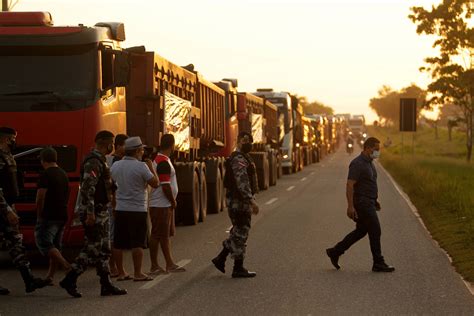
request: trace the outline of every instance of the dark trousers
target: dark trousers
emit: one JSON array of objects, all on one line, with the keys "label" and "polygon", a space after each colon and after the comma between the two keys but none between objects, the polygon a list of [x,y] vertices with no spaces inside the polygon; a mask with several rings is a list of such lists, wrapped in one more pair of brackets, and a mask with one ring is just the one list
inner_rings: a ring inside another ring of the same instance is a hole
[{"label": "dark trousers", "polygon": [[375,200],[374,204],[370,203],[360,203],[355,205],[356,210],[358,217],[355,230],[351,232],[340,242],[334,247],[335,251],[338,255],[342,255],[346,251],[354,244],[368,234],[369,236],[370,246],[374,263],[381,263],[385,261],[382,255],[380,238],[381,236],[381,229],[380,224],[375,207]]}]

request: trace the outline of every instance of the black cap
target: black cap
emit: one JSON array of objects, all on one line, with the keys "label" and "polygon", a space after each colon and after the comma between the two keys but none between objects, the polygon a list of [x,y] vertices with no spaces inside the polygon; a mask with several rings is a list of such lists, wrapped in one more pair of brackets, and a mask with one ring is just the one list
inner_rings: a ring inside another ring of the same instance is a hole
[{"label": "black cap", "polygon": [[0,127],[0,134],[7,135],[17,135],[17,133],[15,129],[8,127]]},{"label": "black cap", "polygon": [[95,138],[95,142],[97,142],[97,141],[109,138],[114,138],[114,134],[112,132],[105,130],[104,130],[97,133]]}]

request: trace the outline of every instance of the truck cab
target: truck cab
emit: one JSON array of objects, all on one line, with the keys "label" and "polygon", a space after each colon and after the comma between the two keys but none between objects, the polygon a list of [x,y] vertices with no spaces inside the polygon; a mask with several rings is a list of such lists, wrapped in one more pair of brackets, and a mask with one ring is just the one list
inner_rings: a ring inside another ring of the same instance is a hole
[{"label": "truck cab", "polygon": [[[69,218],[64,235],[64,244],[69,245],[80,245],[83,241],[82,227],[74,214],[74,210],[78,193],[80,173],[80,166],[82,159],[92,148],[95,135],[100,130],[107,129],[115,133],[125,133],[125,86],[127,65],[122,56],[121,42],[125,40],[125,32],[123,23],[98,23],[91,28],[83,25],[73,26],[54,26],[51,14],[47,12],[0,12],[0,68],[2,72],[0,79],[0,125],[14,127],[18,132],[18,153],[31,149],[52,146],[58,151],[58,163],[67,173],[70,181]],[[34,227],[36,223],[36,209],[35,205],[36,185],[42,168],[37,153],[18,158],[17,162],[22,184],[20,190],[20,197],[15,205],[20,217],[20,225],[26,246],[34,246]]]}]

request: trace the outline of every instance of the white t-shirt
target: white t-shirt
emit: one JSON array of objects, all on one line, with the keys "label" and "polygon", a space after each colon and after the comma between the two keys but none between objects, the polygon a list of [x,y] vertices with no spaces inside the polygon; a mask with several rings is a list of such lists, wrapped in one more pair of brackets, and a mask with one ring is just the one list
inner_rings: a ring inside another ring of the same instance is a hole
[{"label": "white t-shirt", "polygon": [[162,184],[170,184],[172,192],[174,199],[176,199],[178,192],[178,186],[176,174],[175,170],[169,158],[165,155],[159,153],[155,159],[153,164],[156,169],[160,182],[160,186],[157,188],[152,188],[150,202],[149,207],[158,207],[162,208],[171,206],[171,204],[167,197],[164,195]]},{"label": "white t-shirt", "polygon": [[132,157],[126,156],[123,159],[114,163],[111,168],[111,174],[117,185],[116,198],[116,211],[147,212],[147,200],[148,202],[147,182],[153,178],[153,174],[145,163],[138,160]]}]

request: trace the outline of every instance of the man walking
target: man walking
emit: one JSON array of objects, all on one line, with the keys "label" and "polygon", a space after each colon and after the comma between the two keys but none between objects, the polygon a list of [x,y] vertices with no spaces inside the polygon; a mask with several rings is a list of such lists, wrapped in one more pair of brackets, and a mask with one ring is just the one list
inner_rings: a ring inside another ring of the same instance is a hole
[{"label": "man walking", "polygon": [[241,132],[238,136],[237,150],[226,160],[226,172],[224,184],[227,189],[226,201],[228,209],[229,216],[233,225],[228,239],[223,242],[223,248],[219,255],[211,260],[218,270],[225,273],[225,263],[229,252],[234,260],[234,266],[232,276],[234,278],[247,278],[256,276],[256,272],[249,272],[243,265],[244,258],[249,231],[251,227],[251,217],[252,213],[258,215],[259,209],[254,197],[258,190],[255,164],[249,154],[252,149],[253,138],[248,132]]},{"label": "man walking", "polygon": [[69,194],[69,183],[67,175],[64,170],[57,165],[57,153],[55,149],[47,147],[40,152],[41,165],[45,169],[39,180],[36,200],[37,212],[37,223],[35,229],[35,238],[37,246],[41,254],[49,257],[49,269],[46,279],[52,286],[55,273],[59,265],[67,271],[70,269],[70,264],[65,260],[60,251],[61,247],[63,231],[68,218],[67,209]]},{"label": "man walking", "polygon": [[[6,241],[8,250],[15,266],[20,272],[24,282],[27,294],[47,285],[47,282],[39,278],[34,277],[30,269],[30,264],[25,255],[25,250],[22,240],[22,235],[19,230],[19,218],[13,207],[12,207],[19,195],[17,175],[17,167],[12,152],[15,148],[17,132],[14,129],[6,127],[0,127],[0,230],[4,235],[4,240]],[[4,288],[0,288],[0,294],[5,295],[10,292]]]},{"label": "man walking", "polygon": [[109,213],[108,209],[113,197],[113,182],[111,178],[110,171],[106,163],[106,155],[112,153],[114,136],[110,131],[100,131],[95,138],[95,148],[84,160],[81,167],[81,175],[80,202],[79,211],[84,228],[85,240],[85,244],[79,255],[72,265],[72,269],[60,283],[60,286],[66,290],[71,296],[78,298],[82,296],[77,290],[77,279],[87,268],[90,263],[94,263],[100,280],[102,296],[117,295],[122,295],[127,294],[126,290],[118,288],[111,283],[108,262],[110,255],[109,224]]},{"label": "man walking", "polygon": [[[146,248],[147,238],[148,199],[147,190],[148,185],[154,188],[158,187],[158,178],[152,164],[151,160],[147,159],[143,163],[144,146],[141,141],[140,137],[130,137],[125,142],[125,148],[126,154],[124,158],[113,165],[111,170],[113,179],[117,182],[115,221],[114,246],[118,250],[132,249],[132,253],[134,268],[134,281],[148,281],[153,279],[142,272],[143,254],[143,249]],[[116,258],[119,269],[123,264],[122,252],[119,252]]]},{"label": "man walking", "polygon": [[150,217],[152,225],[150,243],[150,252],[151,266],[150,273],[163,273],[165,270],[158,265],[158,253],[160,244],[166,262],[166,272],[184,272],[185,269],[176,265],[172,257],[170,239],[175,233],[175,219],[174,215],[177,204],[176,199],[178,192],[178,184],[175,170],[169,158],[174,150],[175,140],[173,135],[169,134],[164,134],[161,139],[159,152],[155,159],[157,174],[159,178],[160,185],[157,189],[152,189],[150,201]]},{"label": "man walking", "polygon": [[335,268],[340,269],[338,262],[340,256],[359,240],[368,234],[373,260],[372,272],[393,272],[395,268],[386,264],[382,255],[380,239],[381,235],[381,229],[378,217],[376,212],[381,209],[378,201],[377,172],[372,161],[380,156],[380,141],[374,137],[370,137],[365,141],[363,152],[350,163],[346,190],[346,194],[348,205],[347,212],[347,216],[351,219],[356,222],[356,228],[333,248],[326,249],[326,252]]}]

